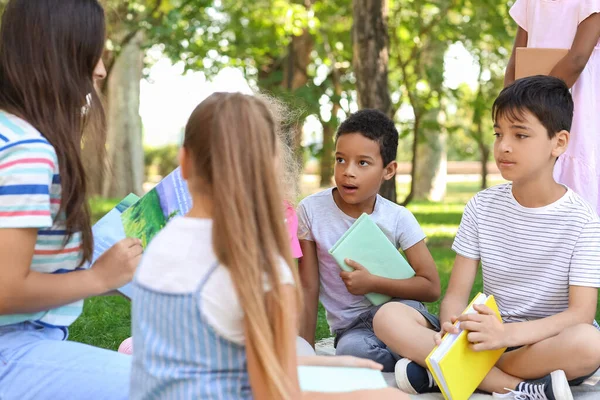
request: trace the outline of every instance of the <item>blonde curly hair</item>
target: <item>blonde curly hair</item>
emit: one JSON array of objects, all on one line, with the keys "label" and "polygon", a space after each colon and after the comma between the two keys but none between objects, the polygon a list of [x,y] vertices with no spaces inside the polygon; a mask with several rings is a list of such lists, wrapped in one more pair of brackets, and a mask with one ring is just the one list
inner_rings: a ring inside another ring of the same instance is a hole
[{"label": "blonde curly hair", "polygon": [[290,144],[294,142],[294,127],[298,122],[300,113],[291,111],[289,107],[281,100],[271,95],[260,92],[255,95],[268,106],[276,125],[278,141],[279,156],[279,166],[278,171],[280,175],[280,179],[283,192],[284,200],[292,204],[296,204],[300,192],[299,187],[301,172],[301,168],[300,164],[295,156]]}]

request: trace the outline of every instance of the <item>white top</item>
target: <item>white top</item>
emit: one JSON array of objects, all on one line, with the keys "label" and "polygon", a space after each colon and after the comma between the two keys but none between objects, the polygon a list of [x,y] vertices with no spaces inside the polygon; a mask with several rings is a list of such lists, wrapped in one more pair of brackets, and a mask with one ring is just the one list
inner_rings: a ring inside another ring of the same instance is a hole
[{"label": "white top", "polygon": [[[136,274],[136,280],[141,284],[156,291],[174,294],[190,293],[196,291],[202,280],[217,260],[212,247],[212,220],[182,217],[176,217],[154,238],[146,250]],[[224,338],[240,344],[244,344],[244,315],[228,269],[220,265],[210,277],[201,294],[201,311],[213,328]],[[283,284],[294,284],[293,274],[282,258],[281,265],[281,280]],[[267,284],[264,290],[268,290]]]},{"label": "white top", "polygon": [[563,197],[548,206],[537,208],[526,208],[518,203],[512,193],[512,184],[502,184],[477,193],[467,204],[453,247],[457,254],[468,258],[481,260],[485,295],[494,295],[504,322],[518,322],[544,318],[567,310],[569,297],[569,286],[600,287],[600,222],[595,210],[570,188]]},{"label": "white top", "polygon": [[[600,0],[516,0],[510,10],[510,15],[521,28],[528,32],[528,42],[527,47],[540,48],[555,48],[570,49],[572,45],[579,24],[593,14],[600,12]],[[595,47],[600,50],[600,39]]]},{"label": "white top", "polygon": [[[314,241],[316,245],[319,268],[320,284],[320,299],[327,313],[327,320],[332,332],[345,328],[362,313],[373,307],[372,303],[363,296],[357,296],[349,293],[339,274],[341,270],[335,260],[328,252],[356,220],[343,212],[336,204],[333,198],[333,187],[310,196],[301,201],[298,207],[298,215],[299,221],[298,236],[300,240]],[[396,248],[407,249],[424,239],[425,235],[412,213],[405,208],[377,195],[373,213],[370,216]]]}]

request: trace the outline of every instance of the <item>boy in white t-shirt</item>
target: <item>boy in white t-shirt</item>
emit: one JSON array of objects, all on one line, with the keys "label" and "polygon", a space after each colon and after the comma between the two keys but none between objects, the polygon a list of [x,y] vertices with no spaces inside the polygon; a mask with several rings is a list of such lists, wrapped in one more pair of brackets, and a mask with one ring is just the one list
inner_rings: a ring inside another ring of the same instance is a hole
[{"label": "boy in white t-shirt", "polygon": [[[336,186],[305,198],[298,206],[299,227],[298,234],[301,244],[303,256],[300,261],[299,270],[304,290],[305,312],[301,334],[309,343],[314,344],[317,309],[319,297],[327,313],[327,319],[331,330],[336,336],[335,343],[337,355],[351,355],[373,360],[383,365],[385,371],[392,371],[398,358],[373,332],[372,320],[378,307],[373,306],[363,295],[372,292],[385,294],[415,310],[430,328],[439,328],[439,322],[421,302],[438,300],[440,293],[440,281],[434,261],[424,241],[425,236],[414,216],[405,208],[377,195],[383,181],[395,178],[397,164],[395,160],[398,143],[398,133],[393,122],[383,113],[377,110],[365,109],[349,116],[339,127],[336,136],[335,174]],[[328,251],[356,220],[363,213],[368,213],[395,246],[402,249],[416,274],[413,278],[402,280],[387,279],[372,275],[362,266],[352,261],[347,263],[357,270],[350,272],[343,272]]]},{"label": "boy in white t-shirt", "polygon": [[[389,347],[405,357],[396,364],[396,380],[401,390],[414,394],[439,390],[425,366],[426,357],[445,332],[456,332],[455,321],[460,321],[476,351],[508,347],[507,351],[479,386],[482,391],[496,392],[495,398],[530,400],[572,400],[569,386],[581,383],[600,366],[600,333],[594,320],[600,283],[600,223],[595,210],[577,194],[553,179],[553,167],[558,157],[563,155],[567,147],[573,112],[573,102],[566,84],[558,78],[539,76],[519,80],[502,91],[493,106],[495,136],[494,155],[502,176],[511,182],[479,192],[467,205],[453,247],[457,254],[447,291],[441,306],[442,331],[437,333],[418,321],[413,310],[398,304],[391,304],[381,309],[374,319],[375,331]],[[495,296],[504,325],[486,306],[475,306],[478,313],[460,316],[470,300],[470,293],[481,262],[484,294]]]}]

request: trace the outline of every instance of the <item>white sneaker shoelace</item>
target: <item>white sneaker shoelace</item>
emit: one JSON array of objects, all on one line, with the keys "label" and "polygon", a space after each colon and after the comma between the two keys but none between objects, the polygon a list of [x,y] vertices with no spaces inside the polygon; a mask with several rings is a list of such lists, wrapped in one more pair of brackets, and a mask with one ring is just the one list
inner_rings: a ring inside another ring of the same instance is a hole
[{"label": "white sneaker shoelace", "polygon": [[524,400],[547,400],[547,396],[544,392],[544,385],[533,385],[529,384],[524,386],[523,390],[510,390],[510,392],[505,394],[500,394],[494,393],[494,398],[499,399]]}]

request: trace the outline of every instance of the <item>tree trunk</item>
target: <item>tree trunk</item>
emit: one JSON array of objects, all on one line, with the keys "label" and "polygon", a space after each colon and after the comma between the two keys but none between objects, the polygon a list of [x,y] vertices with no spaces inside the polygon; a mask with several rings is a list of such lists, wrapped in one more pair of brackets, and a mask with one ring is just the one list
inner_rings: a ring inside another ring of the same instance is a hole
[{"label": "tree trunk", "polygon": [[406,207],[412,200],[414,196],[416,188],[417,176],[417,170],[416,166],[419,161],[419,151],[418,153],[419,145],[420,117],[420,114],[415,112],[415,119],[413,127],[413,140],[411,148],[412,159],[411,162],[411,177],[409,193],[401,204]]},{"label": "tree trunk", "polygon": [[[418,155],[415,174],[415,180],[413,200],[424,200],[439,201],[443,200],[446,192],[447,170],[447,153],[446,149],[447,135],[444,131],[441,125],[437,129],[426,128],[422,129],[422,136],[417,148]],[[425,116],[426,120],[437,120],[441,111],[438,109],[433,109]]]},{"label": "tree trunk", "polygon": [[[387,21],[388,17],[388,0],[353,0],[353,25],[352,29],[353,49],[353,67],[356,77],[358,104],[360,108],[374,108],[382,111],[391,117],[392,108],[388,85],[389,42]],[[396,182],[394,178],[383,184],[380,190],[380,195],[396,203]]]},{"label": "tree trunk", "polygon": [[332,114],[331,120],[327,122],[322,122],[323,130],[323,145],[320,163],[320,187],[327,187],[331,186],[334,172],[334,152],[335,148],[334,143],[335,125],[336,117]]},{"label": "tree trunk", "polygon": [[284,78],[281,86],[289,91],[293,91],[305,85],[308,81],[308,67],[311,61],[311,53],[314,47],[314,42],[313,38],[307,29],[304,30],[301,36],[293,36],[290,42],[288,55],[284,65]]},{"label": "tree trunk", "polygon": [[141,118],[139,114],[140,81],[142,76],[144,52],[141,47],[144,34],[138,33],[122,50],[115,61],[107,84],[108,102],[107,112],[108,126],[107,137],[108,169],[107,178],[104,182],[102,194],[106,197],[122,198],[131,193],[143,195],[144,167]]},{"label": "tree trunk", "polygon": [[91,196],[101,196],[102,194],[103,185],[105,174],[105,165],[106,161],[104,157],[105,153],[98,151],[97,146],[90,145],[90,147],[84,143],[82,147],[82,160],[86,172],[87,194]]},{"label": "tree trunk", "polygon": [[[335,161],[334,157],[335,149],[334,139],[335,131],[339,122],[338,117],[338,113],[341,108],[340,102],[342,91],[339,72],[333,64],[331,77],[334,88],[334,96],[331,97],[332,104],[330,120],[326,122],[321,120],[323,128],[323,145],[320,163],[320,187],[327,187],[331,186],[334,173],[334,169]],[[329,48],[329,56],[334,64],[335,59],[330,49],[329,43],[326,41],[326,48]]]},{"label": "tree trunk", "polygon": [[[306,28],[300,36],[293,36],[289,45],[289,51],[286,59],[284,63],[283,74],[283,79],[281,85],[288,93],[292,93],[296,90],[306,85],[308,81],[308,67],[311,61],[311,54],[314,47],[314,39]],[[304,161],[302,145],[303,121],[299,121],[291,127],[290,143],[287,143],[293,149],[297,164],[303,167]]]},{"label": "tree trunk", "polygon": [[490,150],[488,146],[484,143],[482,134],[481,130],[481,126],[478,127],[480,133],[479,137],[482,139],[478,141],[478,143],[481,155],[481,190],[487,189],[488,185],[487,181],[488,175],[488,168],[487,163],[489,159]]}]

